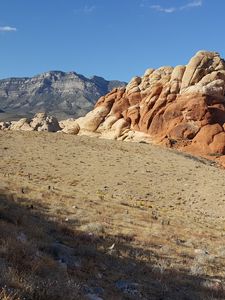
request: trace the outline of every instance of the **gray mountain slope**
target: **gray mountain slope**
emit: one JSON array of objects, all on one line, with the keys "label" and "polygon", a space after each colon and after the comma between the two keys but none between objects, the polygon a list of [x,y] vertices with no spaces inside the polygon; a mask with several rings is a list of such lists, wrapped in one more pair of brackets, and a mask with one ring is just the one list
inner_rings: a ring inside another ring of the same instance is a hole
[{"label": "gray mountain slope", "polygon": [[89,79],[82,75],[72,72],[51,71],[29,78],[11,78],[0,80],[0,111],[7,113],[24,116],[28,116],[38,112],[43,111],[54,115],[60,119],[71,117],[78,117],[84,115],[93,108],[95,103],[98,98],[112,90],[113,88],[126,85],[126,82],[114,81],[108,81],[101,77],[95,76]]}]

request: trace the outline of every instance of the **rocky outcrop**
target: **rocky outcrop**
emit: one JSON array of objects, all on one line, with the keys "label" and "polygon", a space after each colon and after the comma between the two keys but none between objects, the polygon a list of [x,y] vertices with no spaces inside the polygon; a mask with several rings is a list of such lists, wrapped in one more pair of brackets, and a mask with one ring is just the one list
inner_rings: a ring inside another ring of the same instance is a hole
[{"label": "rocky outcrop", "polygon": [[79,134],[89,134],[108,138],[124,140],[142,140],[149,141],[205,155],[225,154],[225,63],[218,53],[214,52],[199,51],[190,61],[186,66],[166,67],[162,67],[158,69],[148,69],[142,77],[134,77],[126,87],[116,89],[99,99],[94,109],[85,116],[73,121],[79,129]]},{"label": "rocky outcrop", "polygon": [[[98,98],[112,90],[113,88],[126,85],[126,83],[114,80],[108,81],[101,77],[95,76],[90,79],[74,72],[70,72],[66,73],[58,71],[50,71],[31,78],[12,78],[0,80],[0,112],[2,112],[29,117],[38,112],[43,111],[52,115],[54,115],[59,119],[71,117],[79,117],[85,115],[88,111],[92,110]],[[0,116],[1,121],[2,116]]]},{"label": "rocky outcrop", "polygon": [[61,130],[62,129],[59,125],[58,120],[54,117],[46,115],[48,114],[42,113],[37,113],[32,119],[24,118],[23,118],[18,121],[4,122],[0,122],[0,129],[3,130],[10,130],[19,131],[17,130],[26,131],[39,131],[56,132]]},{"label": "rocky outcrop", "polygon": [[55,131],[60,130],[64,133],[95,136],[112,139],[162,144],[166,146],[209,157],[218,157],[225,166],[225,62],[217,52],[199,51],[186,66],[164,67],[157,69],[147,69],[143,77],[134,77],[126,87],[118,88],[99,98],[93,110],[88,113],[83,117],[61,121],[59,125],[57,121],[46,116],[39,118],[43,121],[37,121],[37,114],[33,120],[22,119],[16,123],[6,122],[0,125],[1,129],[26,130],[40,130]]},{"label": "rocky outcrop", "polygon": [[71,119],[60,121],[59,124],[62,129],[62,132],[75,135],[79,133],[80,128],[78,124],[75,120],[71,118]]}]

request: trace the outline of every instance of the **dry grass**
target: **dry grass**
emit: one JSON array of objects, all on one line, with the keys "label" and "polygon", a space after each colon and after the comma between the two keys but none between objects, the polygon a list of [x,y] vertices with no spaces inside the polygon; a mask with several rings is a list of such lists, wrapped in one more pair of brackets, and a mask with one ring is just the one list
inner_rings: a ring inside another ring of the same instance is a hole
[{"label": "dry grass", "polygon": [[[192,159],[143,144],[139,145],[68,136],[31,133],[14,133],[10,132],[0,135],[0,167],[3,171],[0,175],[1,182],[0,211],[0,277],[1,299],[84,299],[88,293],[95,294],[104,299],[225,299],[224,283],[225,279],[224,232],[224,210],[223,171]],[[131,282],[130,288],[119,289],[116,284],[120,280]],[[68,250],[68,257],[61,253]],[[23,141],[21,148],[15,147]]]},{"label": "dry grass", "polygon": [[17,293],[14,293],[9,291],[8,292],[6,288],[2,288],[2,290],[0,292],[0,299],[3,300],[22,300],[15,294]]},{"label": "dry grass", "polygon": [[[164,226],[164,232],[160,234],[157,231],[156,223],[152,223],[151,230],[151,236],[148,241],[134,234],[123,234],[111,235],[99,225],[90,223],[89,226],[79,226],[83,231],[75,230],[73,226],[67,222],[49,220],[47,215],[40,213],[39,209],[30,208],[31,202],[33,207],[37,207],[37,203],[33,200],[27,204],[27,200],[14,201],[2,195],[0,199],[0,261],[1,265],[0,274],[0,287],[8,287],[2,290],[3,299],[82,299],[85,293],[83,288],[92,284],[103,287],[106,299],[126,299],[124,295],[115,288],[114,283],[121,278],[133,281],[138,284],[140,291],[139,299],[150,297],[150,299],[159,299],[163,294],[165,299],[185,299],[185,295],[197,299],[205,299],[209,292],[219,299],[223,299],[224,295],[223,284],[223,277],[217,278],[224,267],[222,263],[222,257],[216,257],[205,252],[194,253],[194,248],[188,244],[184,238],[179,239],[170,232],[170,226]],[[67,266],[56,257],[52,245],[57,241],[75,250],[75,256],[81,263],[73,267]],[[126,295],[127,299],[133,299],[131,295]],[[181,229],[177,228],[176,234],[179,234]],[[195,242],[195,236],[190,238]],[[158,225],[162,231],[162,224]]]},{"label": "dry grass", "polygon": [[[0,242],[0,286],[7,288],[2,290],[1,297],[6,297],[2,299],[17,299],[15,295],[20,295],[21,299],[57,299],[63,299],[65,291],[69,293],[68,299],[79,298],[79,289],[76,282],[72,282],[71,278],[68,277],[67,270],[63,269],[61,265],[46,249],[51,246],[54,240],[52,233],[57,230],[56,225],[48,223],[37,212],[33,212],[25,203],[19,204],[11,200],[6,200],[6,195],[1,195],[0,200],[0,229],[1,233]],[[7,294],[7,289],[12,291]]]}]

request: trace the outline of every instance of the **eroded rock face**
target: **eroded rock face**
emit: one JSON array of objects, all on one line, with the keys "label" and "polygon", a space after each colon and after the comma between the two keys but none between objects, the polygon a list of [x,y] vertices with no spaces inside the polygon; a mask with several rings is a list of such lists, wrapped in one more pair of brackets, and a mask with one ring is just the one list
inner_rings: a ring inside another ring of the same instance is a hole
[{"label": "eroded rock face", "polygon": [[119,140],[143,142],[154,142],[205,156],[224,155],[225,162],[225,62],[217,52],[199,51],[186,66],[164,67],[157,69],[147,69],[143,77],[134,77],[126,87],[117,88],[99,99],[94,109],[83,117],[61,121],[59,125],[57,120],[42,113],[36,114],[32,120],[22,119],[18,122],[8,122],[0,123],[0,129],[7,130],[17,130],[60,131],[71,134],[87,135]]},{"label": "eroded rock face", "polygon": [[59,122],[59,126],[62,128],[62,132],[69,134],[77,135],[79,132],[80,128],[78,124],[75,120],[71,118],[71,119],[64,120]]},{"label": "eroded rock face", "polygon": [[190,61],[186,66],[166,67],[162,67],[158,69],[148,69],[142,77],[134,77],[125,88],[118,88],[100,98],[96,104],[94,109],[85,116],[76,120],[76,123],[79,127],[79,134],[93,134],[107,138],[127,140],[134,140],[137,135],[140,139],[140,133],[144,135],[144,140],[164,144],[168,146],[184,149],[202,154],[208,155],[216,153],[221,154],[225,154],[225,69],[225,63],[218,53],[214,52],[199,51]]},{"label": "eroded rock face", "polygon": [[32,119],[24,118],[20,119],[19,121],[5,122],[1,122],[0,125],[0,129],[5,130],[12,130],[16,131],[20,130],[25,131],[39,131],[56,132],[62,129],[59,125],[58,121],[55,117],[49,116],[45,113],[37,113]]}]

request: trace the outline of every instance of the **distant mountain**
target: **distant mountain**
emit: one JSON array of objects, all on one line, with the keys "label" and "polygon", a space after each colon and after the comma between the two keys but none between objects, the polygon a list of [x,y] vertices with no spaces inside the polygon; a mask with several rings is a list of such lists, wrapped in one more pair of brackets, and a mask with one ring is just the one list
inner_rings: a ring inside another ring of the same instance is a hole
[{"label": "distant mountain", "polygon": [[12,114],[26,116],[32,115],[37,112],[46,112],[55,116],[60,119],[71,117],[78,117],[84,115],[93,108],[94,105],[98,98],[109,92],[114,88],[126,85],[126,83],[115,80],[108,81],[101,77],[95,76],[89,79],[82,75],[72,72],[51,71],[29,78],[11,78],[0,80],[0,111]]}]

